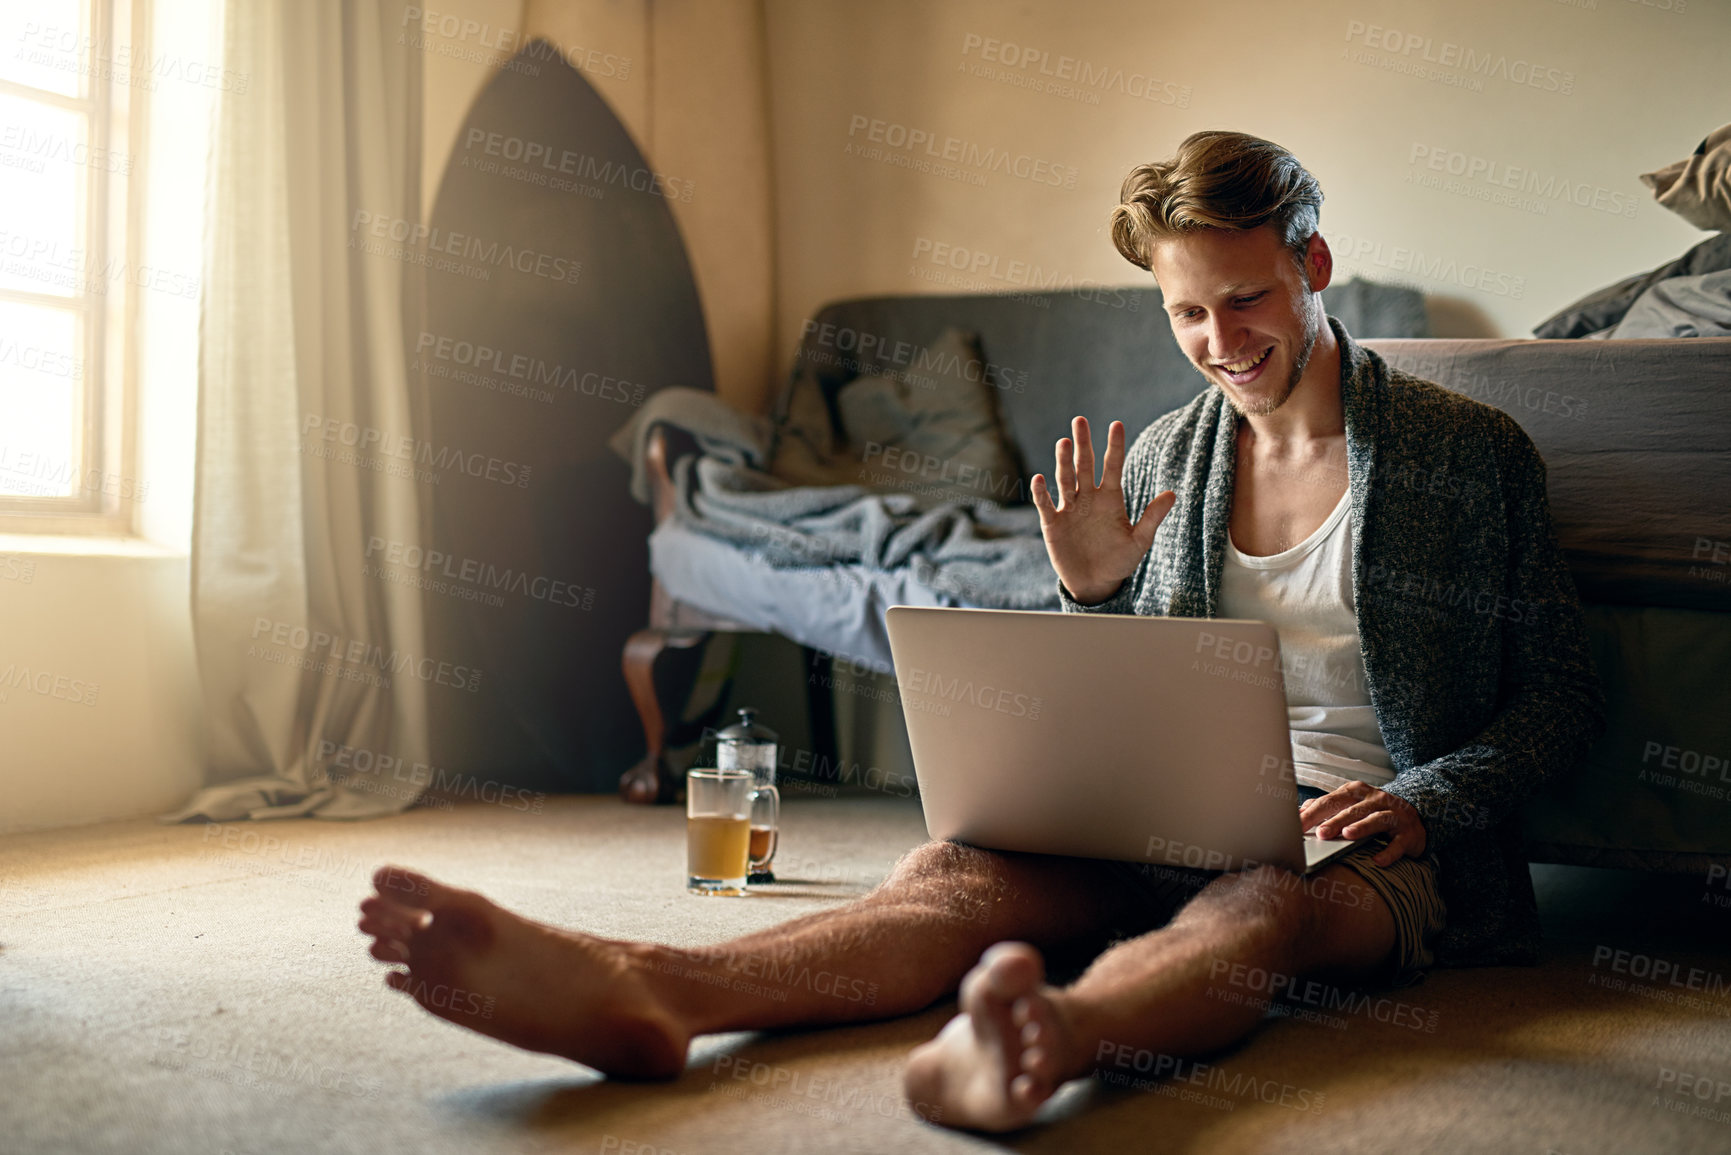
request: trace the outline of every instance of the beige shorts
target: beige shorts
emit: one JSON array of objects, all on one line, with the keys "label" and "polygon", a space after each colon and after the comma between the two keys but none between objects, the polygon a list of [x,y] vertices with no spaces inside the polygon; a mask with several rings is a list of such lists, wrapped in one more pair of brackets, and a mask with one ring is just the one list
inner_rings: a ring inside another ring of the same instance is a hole
[{"label": "beige shorts", "polygon": [[[1406,987],[1418,981],[1435,962],[1431,944],[1446,922],[1446,910],[1438,886],[1438,867],[1435,855],[1428,851],[1418,858],[1404,857],[1384,868],[1372,860],[1386,844],[1386,837],[1376,837],[1358,845],[1335,861],[1356,873],[1382,898],[1394,918],[1395,942],[1389,960],[1371,982],[1393,988]],[[1150,926],[1163,925],[1221,872],[1124,862],[1116,864],[1142,893],[1142,915]]]},{"label": "beige shorts", "polygon": [[1404,987],[1418,981],[1435,962],[1430,944],[1445,925],[1447,912],[1438,886],[1439,868],[1435,855],[1428,850],[1418,858],[1403,857],[1386,867],[1377,865],[1372,858],[1386,843],[1384,839],[1376,839],[1354,848],[1336,861],[1352,870],[1383,898],[1393,917],[1396,938],[1389,962],[1380,978],[1390,987]]}]

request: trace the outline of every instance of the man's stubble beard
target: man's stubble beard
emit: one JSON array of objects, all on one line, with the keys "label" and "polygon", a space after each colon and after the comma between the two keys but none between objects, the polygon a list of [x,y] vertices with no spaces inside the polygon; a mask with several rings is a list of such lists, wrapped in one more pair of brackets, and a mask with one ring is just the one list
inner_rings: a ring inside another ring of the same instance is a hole
[{"label": "man's stubble beard", "polygon": [[1250,407],[1243,406],[1225,387],[1220,385],[1205,372],[1205,378],[1221,390],[1228,403],[1236,410],[1240,417],[1269,415],[1279,409],[1290,397],[1301,380],[1320,335],[1321,323],[1318,319],[1317,301],[1313,297],[1304,311],[1304,330],[1302,347],[1296,356],[1285,390],[1277,396],[1255,403]]}]

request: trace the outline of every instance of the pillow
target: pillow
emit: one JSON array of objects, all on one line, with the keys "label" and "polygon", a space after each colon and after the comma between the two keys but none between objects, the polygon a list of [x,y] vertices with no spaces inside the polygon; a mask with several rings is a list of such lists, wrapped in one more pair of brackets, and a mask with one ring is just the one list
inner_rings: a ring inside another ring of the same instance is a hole
[{"label": "pillow", "polygon": [[1717,128],[1705,138],[1690,157],[1650,173],[1640,174],[1639,180],[1653,189],[1657,202],[1703,230],[1731,230],[1731,123]]},{"label": "pillow", "polygon": [[1576,338],[1611,327],[1619,323],[1640,296],[1654,285],[1677,276],[1705,274],[1731,268],[1731,233],[1722,233],[1699,244],[1677,259],[1650,272],[1633,276],[1590,294],[1539,324],[1533,331],[1535,338]]},{"label": "pillow", "polygon": [[1025,500],[1019,463],[1004,434],[997,407],[996,388],[989,376],[976,334],[949,327],[905,368],[864,372],[839,387],[828,405],[816,381],[796,381],[783,418],[769,472],[779,478],[800,485],[860,484],[873,491],[910,493],[922,507],[944,501],[1014,503]]}]

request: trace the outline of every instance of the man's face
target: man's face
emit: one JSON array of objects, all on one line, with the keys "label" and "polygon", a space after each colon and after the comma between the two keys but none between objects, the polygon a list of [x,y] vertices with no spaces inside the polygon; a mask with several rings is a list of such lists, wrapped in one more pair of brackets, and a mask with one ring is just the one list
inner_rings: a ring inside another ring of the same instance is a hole
[{"label": "man's face", "polygon": [[1301,274],[1272,224],[1245,231],[1205,229],[1155,243],[1150,259],[1178,345],[1208,381],[1218,387],[1241,415],[1262,416],[1276,411],[1300,382],[1320,331],[1320,311],[1311,293],[1327,285],[1332,261],[1321,235],[1312,236],[1306,263],[1311,275]]}]

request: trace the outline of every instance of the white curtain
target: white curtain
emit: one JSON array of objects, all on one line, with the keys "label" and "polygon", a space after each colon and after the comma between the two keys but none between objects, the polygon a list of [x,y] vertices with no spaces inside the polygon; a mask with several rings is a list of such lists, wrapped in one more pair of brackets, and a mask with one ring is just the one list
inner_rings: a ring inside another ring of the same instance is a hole
[{"label": "white curtain", "polygon": [[411,402],[405,365],[404,309],[417,306],[414,228],[419,219],[421,64],[414,36],[403,37],[404,6],[389,0],[226,0],[223,67],[248,82],[223,92],[213,146],[202,334],[198,459],[192,574],[194,620],[207,715],[208,786],[170,818],[361,817],[398,811],[415,800],[428,759],[426,673],[438,664],[424,649],[421,599],[416,587],[379,577],[380,542],[409,546],[424,539],[427,494],[411,462],[422,423]]}]

